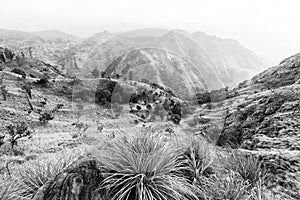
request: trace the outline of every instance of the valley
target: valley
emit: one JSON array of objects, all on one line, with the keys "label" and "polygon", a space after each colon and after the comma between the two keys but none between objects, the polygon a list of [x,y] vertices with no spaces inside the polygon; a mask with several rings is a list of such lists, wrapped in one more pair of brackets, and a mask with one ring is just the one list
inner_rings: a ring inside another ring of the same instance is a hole
[{"label": "valley", "polygon": [[0,42],[0,94],[0,199],[7,200],[23,199],[46,200],[106,200],[115,199],[220,200],[225,199],[248,200],[267,200],[300,199],[300,57],[298,53],[267,69],[263,61],[236,41],[207,35],[201,32],[189,33],[179,30],[166,31],[150,29],[118,34],[103,32],[88,38],[78,38],[57,31],[17,34],[17,38],[7,38],[9,34],[0,30],[0,37],[7,37]]}]

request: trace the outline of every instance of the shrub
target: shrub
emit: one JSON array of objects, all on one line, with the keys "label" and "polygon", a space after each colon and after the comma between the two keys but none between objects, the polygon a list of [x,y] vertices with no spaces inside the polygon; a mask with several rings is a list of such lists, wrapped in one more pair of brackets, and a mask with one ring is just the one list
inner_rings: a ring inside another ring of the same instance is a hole
[{"label": "shrub", "polygon": [[45,111],[41,113],[40,112],[39,121],[44,125],[51,120],[55,119],[54,118],[54,114],[48,111]]},{"label": "shrub", "polygon": [[147,200],[153,199],[162,200],[197,199],[194,192],[195,188],[187,182],[185,178],[178,173],[181,167],[177,150],[166,143],[162,143],[161,137],[150,135],[142,137],[135,137],[130,140],[125,139],[115,141],[107,151],[107,155],[103,156],[100,162],[102,163],[105,173],[105,178],[100,188],[105,190],[112,200],[121,200],[129,199],[136,200],[140,199]]},{"label": "shrub", "polygon": [[75,138],[79,136],[79,137],[83,137],[84,135],[84,134],[90,126],[90,125],[87,124],[82,122],[75,122],[70,125],[76,126],[74,127],[77,129],[77,133],[76,134],[72,134],[72,138]]}]

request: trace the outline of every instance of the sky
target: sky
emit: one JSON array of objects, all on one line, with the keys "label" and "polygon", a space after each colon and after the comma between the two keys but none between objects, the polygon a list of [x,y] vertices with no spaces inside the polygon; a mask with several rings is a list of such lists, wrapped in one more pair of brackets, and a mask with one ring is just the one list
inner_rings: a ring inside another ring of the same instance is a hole
[{"label": "sky", "polygon": [[283,59],[296,53],[300,52],[300,0],[294,0],[66,0],[65,0],[0,0],[1,4],[0,17],[0,28],[28,31],[38,31],[43,30],[56,29],[82,37],[91,35],[96,32],[106,31],[120,32],[143,28],[151,28],[184,29],[190,32],[199,30],[211,35],[216,35],[223,38],[230,38],[238,40],[243,45],[268,61],[270,66],[277,64]]}]

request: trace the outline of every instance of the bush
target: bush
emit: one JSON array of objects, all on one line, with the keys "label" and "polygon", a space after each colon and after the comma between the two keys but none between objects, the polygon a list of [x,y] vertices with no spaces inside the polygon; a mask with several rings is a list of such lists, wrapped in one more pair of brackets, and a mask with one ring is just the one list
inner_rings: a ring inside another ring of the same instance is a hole
[{"label": "bush", "polygon": [[43,125],[50,121],[51,120],[55,119],[54,118],[54,114],[47,111],[40,113],[39,120]]},{"label": "bush", "polygon": [[161,138],[151,135],[146,135],[143,137],[138,137],[136,136],[130,140],[125,139],[114,142],[108,150],[106,155],[102,157],[101,161],[105,172],[105,178],[100,188],[105,189],[110,199],[117,200],[123,200],[127,199],[136,200],[140,199],[147,200],[153,199],[162,200],[169,199],[167,200],[192,199],[197,199],[197,198],[194,192],[195,188],[187,182],[186,178],[179,174],[181,164],[178,158],[178,154],[177,150],[167,144],[162,142]]}]

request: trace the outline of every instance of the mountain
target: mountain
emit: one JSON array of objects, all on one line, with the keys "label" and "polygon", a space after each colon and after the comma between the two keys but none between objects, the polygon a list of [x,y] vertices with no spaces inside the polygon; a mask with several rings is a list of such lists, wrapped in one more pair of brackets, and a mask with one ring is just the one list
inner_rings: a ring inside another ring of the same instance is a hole
[{"label": "mountain", "polygon": [[163,49],[153,48],[143,48],[141,49],[133,50],[128,53],[121,56],[116,59],[106,68],[106,72],[112,76],[118,73],[121,77],[132,80],[143,82],[144,79],[152,83],[156,83],[164,87],[169,88],[179,97],[183,99],[192,98],[195,93],[206,90],[208,89],[202,73],[199,69],[184,58],[174,53]]},{"label": "mountain", "polygon": [[[98,43],[93,50],[87,57],[91,63],[84,66],[86,67],[92,65],[96,66],[101,70],[110,64],[113,60],[126,53],[134,49],[152,47],[162,49],[173,52],[183,57],[197,67],[202,74],[210,90],[217,89],[227,86],[231,87],[236,86],[239,82],[249,78],[261,70],[266,66],[262,60],[252,52],[241,45],[241,44],[234,40],[218,38],[214,36],[208,36],[203,33],[201,36],[200,32],[191,34],[187,32],[176,30],[169,31],[158,29],[141,29],[143,30],[132,31],[114,36],[103,43]],[[101,56],[97,56],[97,52],[102,55]]]},{"label": "mountain", "polygon": [[0,39],[3,40],[23,40],[35,37],[35,35],[29,32],[22,31],[16,30],[10,30],[4,29],[0,29]]},{"label": "mountain", "polygon": [[73,35],[57,30],[44,30],[46,31],[41,31],[33,32],[33,34],[42,38],[47,39],[58,39],[67,40],[71,40],[71,41],[79,39],[79,38]]},{"label": "mountain", "polygon": [[216,36],[208,35],[202,32],[198,31],[199,32],[192,33],[191,36],[196,42],[204,48],[216,66],[219,72],[221,80],[228,86],[233,87],[237,85],[237,83],[250,78],[254,75],[263,70],[267,66],[264,60],[256,55],[251,51],[242,46],[238,41],[231,39],[222,39]]},{"label": "mountain", "polygon": [[[28,38],[17,41],[8,39],[1,42],[1,46],[7,46],[12,49],[18,50],[23,49],[31,50],[30,56],[58,66],[68,74],[84,77],[91,77],[91,71],[97,68],[102,71],[106,69],[117,58],[136,49],[149,48],[149,47],[165,50],[182,57],[196,67],[198,72],[202,72],[199,78],[204,80],[208,90],[212,90],[222,88],[226,86],[233,87],[239,82],[249,78],[255,73],[262,70],[265,65],[261,59],[252,52],[244,47],[235,40],[225,39],[207,35],[201,32],[191,33],[180,30],[150,29],[141,29],[118,34],[105,31],[86,38],[78,39],[71,35],[55,30],[27,33]],[[193,87],[202,87],[194,85]],[[60,40],[54,39],[59,37]]]},{"label": "mountain", "polygon": [[0,39],[5,40],[25,40],[39,37],[43,39],[54,40],[54,39],[67,40],[72,40],[70,41],[76,40],[79,38],[77,37],[72,35],[58,30],[49,30],[33,32],[29,32],[16,30],[0,29]]}]

